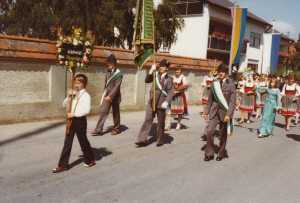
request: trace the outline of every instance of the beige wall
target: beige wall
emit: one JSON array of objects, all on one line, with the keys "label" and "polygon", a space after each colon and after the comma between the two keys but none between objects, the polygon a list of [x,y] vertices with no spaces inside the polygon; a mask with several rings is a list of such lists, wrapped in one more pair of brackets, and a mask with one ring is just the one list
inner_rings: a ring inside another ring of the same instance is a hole
[{"label": "beige wall", "polygon": [[[71,73],[66,68],[52,64],[40,62],[8,61],[0,63],[0,87],[1,85],[0,94],[0,124],[32,121],[64,117],[68,111],[62,108],[62,103],[70,86]],[[138,72],[134,66],[120,66],[118,68],[124,73],[121,89],[122,99],[121,106],[121,110],[129,110],[144,109],[148,100],[151,84],[145,84],[144,80],[145,76],[148,72],[149,68],[145,68]],[[97,66],[92,66],[90,71],[77,70],[76,74],[81,73],[86,74],[89,80],[86,88],[92,98],[92,107],[91,114],[96,114],[100,113],[99,103],[104,89],[105,73],[107,68],[104,64]],[[184,73],[188,80],[193,86],[187,93],[188,102],[191,104],[200,104],[200,91],[202,91],[201,85],[205,71],[185,70]],[[169,70],[170,75],[174,74],[174,70]]]}]

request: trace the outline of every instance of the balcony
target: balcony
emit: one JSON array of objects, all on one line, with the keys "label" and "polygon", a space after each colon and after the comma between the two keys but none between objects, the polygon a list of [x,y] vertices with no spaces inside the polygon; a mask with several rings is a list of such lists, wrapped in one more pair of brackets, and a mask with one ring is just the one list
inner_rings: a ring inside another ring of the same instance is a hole
[{"label": "balcony", "polygon": [[224,38],[210,35],[208,38],[208,49],[215,49],[225,51],[230,51],[231,44],[231,40],[227,38]]},{"label": "balcony", "polygon": [[[213,49],[228,52],[230,52],[231,46],[231,39],[227,38],[219,37],[210,35],[208,38],[208,49]],[[247,43],[243,43],[241,52],[242,54],[246,54],[247,50]]]},{"label": "balcony", "polygon": [[243,43],[242,46],[241,54],[246,54],[247,50],[247,43]]}]

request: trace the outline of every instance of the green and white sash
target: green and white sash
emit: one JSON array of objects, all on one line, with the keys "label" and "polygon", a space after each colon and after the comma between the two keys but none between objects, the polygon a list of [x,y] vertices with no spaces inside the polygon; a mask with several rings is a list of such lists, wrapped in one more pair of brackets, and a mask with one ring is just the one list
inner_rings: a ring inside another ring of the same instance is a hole
[{"label": "green and white sash", "polygon": [[[219,80],[213,82],[211,86],[211,90],[220,108],[227,112],[229,107],[228,106],[227,102],[223,94],[221,89]],[[229,119],[231,120],[227,122],[227,135],[228,137],[232,135],[233,135],[233,129],[234,123],[232,118]]]},{"label": "green and white sash", "polygon": [[[107,81],[105,88],[106,88],[113,82],[119,78],[119,77],[123,76],[123,73],[118,69],[116,69],[116,71],[112,77]],[[105,90],[100,101],[100,106],[102,106],[104,98],[104,97],[106,94],[106,89]]]},{"label": "green and white sash", "polygon": [[156,81],[155,85],[157,90],[161,91],[164,96],[168,96],[167,95],[166,91],[163,90],[161,85],[159,81],[158,74],[158,72],[156,72]]}]

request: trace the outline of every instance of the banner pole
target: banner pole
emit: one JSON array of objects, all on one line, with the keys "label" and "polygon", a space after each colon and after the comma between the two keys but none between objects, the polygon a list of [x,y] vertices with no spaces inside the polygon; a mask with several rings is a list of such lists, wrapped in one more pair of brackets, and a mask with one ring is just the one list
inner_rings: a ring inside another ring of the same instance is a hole
[{"label": "banner pole", "polygon": [[[157,70],[153,71],[153,80],[152,85],[153,83],[152,91],[153,95],[152,106],[152,111],[156,111],[156,96],[155,98],[156,92],[156,71]],[[153,64],[157,63],[156,62],[155,47],[155,38],[154,25],[154,21],[153,8],[152,11],[152,23],[153,39]]]},{"label": "banner pole", "polygon": [[236,0],[234,3],[234,14],[233,19],[232,32],[231,45],[230,52],[229,67],[229,75],[231,75],[232,67],[232,62],[233,52],[232,54],[233,48],[234,35],[236,20]]},{"label": "banner pole", "polygon": [[[74,82],[75,74],[75,66],[70,70],[72,70],[71,89],[74,90],[74,86],[75,80]],[[72,123],[72,118],[67,118],[66,134],[69,134],[70,130],[70,127]],[[71,113],[72,109],[72,106],[73,96],[70,97],[69,106],[68,113]]]}]

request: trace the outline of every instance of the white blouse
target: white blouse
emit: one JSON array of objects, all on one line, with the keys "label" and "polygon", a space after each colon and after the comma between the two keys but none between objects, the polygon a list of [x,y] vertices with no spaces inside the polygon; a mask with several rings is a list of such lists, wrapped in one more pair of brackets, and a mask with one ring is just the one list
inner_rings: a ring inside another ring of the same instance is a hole
[{"label": "white blouse", "polygon": [[214,77],[212,76],[206,76],[205,75],[204,80],[202,84],[202,86],[206,86],[206,82],[209,81],[214,81]]},{"label": "white blouse", "polygon": [[[89,94],[84,89],[81,90],[77,92],[79,92],[77,96],[75,96],[76,94],[76,90],[75,92],[72,101],[72,109],[71,113],[74,113],[77,118],[78,117],[81,117],[86,115],[90,112],[91,106],[91,98]],[[64,108],[68,108],[69,106],[70,101],[69,97],[68,97],[64,100],[63,105]],[[75,112],[74,112],[74,108],[75,110]],[[79,97],[79,102],[78,99]],[[77,103],[77,107],[76,105]],[[78,104],[77,102],[78,101]],[[76,107],[76,110],[75,108]]]},{"label": "white blouse", "polygon": [[295,83],[291,85],[285,84],[282,90],[281,94],[283,97],[286,93],[285,92],[285,90],[291,90],[292,91],[296,89],[296,95],[299,95],[300,93],[300,87]]}]

